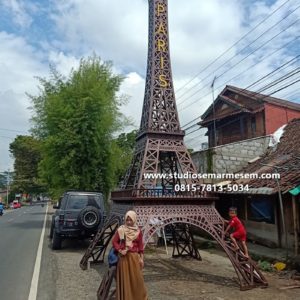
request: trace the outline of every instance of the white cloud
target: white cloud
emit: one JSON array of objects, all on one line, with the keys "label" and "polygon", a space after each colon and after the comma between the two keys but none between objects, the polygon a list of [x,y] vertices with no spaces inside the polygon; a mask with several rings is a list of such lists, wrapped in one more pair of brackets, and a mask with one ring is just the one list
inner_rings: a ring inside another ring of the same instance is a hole
[{"label": "white cloud", "polygon": [[42,54],[28,44],[23,38],[10,34],[4,32],[0,32],[0,83],[0,128],[21,131],[19,132],[0,130],[0,156],[1,157],[0,168],[3,169],[12,168],[12,161],[9,159],[8,144],[12,141],[5,137],[8,136],[13,138],[18,134],[26,133],[29,128],[30,113],[28,109],[30,103],[28,98],[24,93],[36,93],[38,81],[33,76],[44,76],[46,68],[41,62],[43,58]]},{"label": "white cloud", "polygon": [[34,4],[28,1],[27,2],[20,0],[2,0],[1,3],[4,9],[8,10],[9,13],[11,13],[13,22],[17,25],[23,28],[26,28],[30,26],[33,20],[31,16],[30,17],[30,12],[32,12],[36,11],[36,8]]},{"label": "white cloud", "polygon": [[[148,25],[148,1],[144,0],[52,0],[48,15],[53,24],[44,19],[45,36],[40,36],[40,40],[27,41],[22,37],[0,31],[0,111],[4,109],[4,102],[11,101],[11,109],[10,116],[1,114],[4,120],[0,120],[0,127],[6,128],[6,123],[14,129],[28,128],[29,111],[25,108],[30,104],[24,95],[25,91],[35,93],[37,82],[33,76],[47,76],[49,63],[55,64],[58,71],[65,75],[69,74],[70,69],[78,65],[80,57],[89,55],[94,52],[104,60],[113,60],[114,70],[126,76],[119,92],[129,95],[129,103],[121,109],[127,115],[133,117],[136,127],[139,126],[143,102],[147,59]],[[193,0],[185,1],[169,0],[169,27],[172,67],[175,89],[179,88],[197,74],[194,80],[176,94],[181,126],[202,114],[212,101],[212,93],[210,85],[215,75],[218,76],[215,86],[215,97],[223,88],[227,81],[240,73],[245,72],[228,83],[245,87],[287,60],[291,59],[293,55],[283,48],[273,55],[269,55],[273,50],[281,47],[293,37],[298,36],[299,26],[295,25],[249,57],[240,64],[236,65],[245,55],[259,46],[300,16],[300,8],[249,48],[237,53],[245,46],[286,15],[296,4],[291,1],[245,39],[233,47],[214,64],[204,70],[204,68],[233,44],[244,34],[285,1],[277,0],[270,6],[269,1],[252,0],[215,0],[205,1]],[[15,17],[12,21],[22,27],[35,26],[35,16],[37,5],[29,0],[2,0],[2,6]],[[13,125],[7,120],[19,118]],[[38,50],[31,45],[42,45],[42,49]],[[51,31],[51,38],[45,35]],[[198,139],[201,133],[195,133]],[[234,59],[225,62],[235,55]],[[293,51],[297,53],[297,46]],[[15,124],[21,127],[14,128]]]},{"label": "white cloud", "polygon": [[[127,75],[122,84],[120,88],[120,94],[124,94],[129,96],[128,104],[123,107],[122,111],[126,116],[130,116],[137,130],[140,123],[140,118],[141,118],[143,102],[144,98],[145,80],[136,72],[132,72]],[[129,129],[132,130],[132,128]]]},{"label": "white cloud", "polygon": [[80,65],[79,64],[80,60],[74,56],[72,55],[68,55],[64,53],[61,50],[60,52],[50,51],[49,56],[49,60],[50,64],[52,64],[56,66],[56,70],[61,74],[67,77],[70,73],[71,69],[76,68]]},{"label": "white cloud", "polygon": [[[4,92],[0,92],[0,158],[1,156],[0,165],[0,170],[12,169],[12,164],[13,162],[9,154],[9,145],[17,135],[23,135],[28,133],[29,125],[29,113],[24,106],[24,102],[28,103],[23,94],[14,93],[11,89]],[[9,130],[2,130],[4,129],[11,129]]]},{"label": "white cloud", "polygon": [[[140,77],[144,77],[146,73],[148,33],[148,1],[136,0],[125,0],[121,2],[116,0],[104,0],[100,1],[88,0],[70,0],[67,5],[60,1],[56,1],[56,14],[52,16],[64,41],[63,46],[75,54],[95,51],[105,60],[112,60],[116,66],[125,73],[136,72]],[[212,57],[216,57],[232,44],[243,31],[241,24],[243,19],[243,12],[239,2],[235,0],[225,2],[220,0],[202,1],[190,0],[188,5],[174,1],[169,1],[169,20],[172,67],[175,83],[183,82],[199,71]],[[122,86],[127,86],[126,91],[131,97],[127,107],[123,110],[131,112],[142,106],[144,87],[139,87],[137,96],[136,89],[131,90],[127,80]],[[188,116],[182,115],[182,124],[191,116],[189,112]],[[136,120],[136,125],[139,125],[140,120]]]}]

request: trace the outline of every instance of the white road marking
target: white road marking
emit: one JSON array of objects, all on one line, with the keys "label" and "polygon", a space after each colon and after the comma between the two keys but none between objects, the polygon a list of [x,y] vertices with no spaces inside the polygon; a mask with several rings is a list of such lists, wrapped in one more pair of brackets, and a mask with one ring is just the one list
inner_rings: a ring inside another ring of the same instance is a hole
[{"label": "white road marking", "polygon": [[8,222],[10,222],[14,220],[15,219],[9,219]]},{"label": "white road marking", "polygon": [[44,237],[45,233],[46,222],[47,218],[48,206],[47,204],[46,213],[45,215],[43,227],[40,239],[37,254],[34,269],[33,275],[31,283],[30,291],[29,295],[28,300],[36,300],[37,298],[37,293],[39,277],[40,272],[41,262],[42,253]]}]

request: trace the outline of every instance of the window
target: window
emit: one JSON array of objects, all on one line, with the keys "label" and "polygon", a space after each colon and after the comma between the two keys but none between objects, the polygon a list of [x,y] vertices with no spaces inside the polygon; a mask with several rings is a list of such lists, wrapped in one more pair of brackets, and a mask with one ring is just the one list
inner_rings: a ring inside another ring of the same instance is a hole
[{"label": "window", "polygon": [[67,204],[67,209],[82,209],[87,206],[88,200],[87,196],[76,195],[72,195],[71,197],[70,195]]},{"label": "window", "polygon": [[253,221],[260,222],[264,222],[268,223],[273,224],[275,223],[274,214],[274,208],[273,206],[274,204],[272,200],[268,198],[262,198],[258,199],[249,199],[248,202],[248,219]]},{"label": "window", "polygon": [[67,202],[67,209],[82,209],[86,207],[87,206],[93,206],[98,208],[99,210],[100,208],[100,204],[99,206],[100,201],[99,197],[95,195],[70,195]]}]

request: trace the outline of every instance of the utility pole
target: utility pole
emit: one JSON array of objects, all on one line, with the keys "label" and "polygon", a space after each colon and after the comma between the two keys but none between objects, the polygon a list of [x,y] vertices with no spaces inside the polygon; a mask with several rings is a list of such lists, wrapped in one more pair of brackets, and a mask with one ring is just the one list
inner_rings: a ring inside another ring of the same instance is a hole
[{"label": "utility pole", "polygon": [[9,202],[8,204],[9,192],[9,174],[10,170],[8,168],[7,175],[7,196],[6,203],[8,207]]},{"label": "utility pole", "polygon": [[212,91],[212,98],[213,114],[213,120],[214,118],[213,122],[214,140],[214,147],[218,146],[217,145],[217,139],[216,126],[215,111],[215,107],[214,90],[214,86],[216,78],[216,75],[213,80],[211,85]]},{"label": "utility pole", "polygon": [[[288,257],[288,244],[287,229],[284,214],[283,202],[282,197],[281,187],[279,179],[276,177],[275,176],[275,181],[277,185],[278,190],[278,194],[280,210],[282,225],[283,234],[285,238],[286,257],[286,260]],[[270,167],[276,170],[277,174],[279,173],[279,169],[283,169],[283,167],[280,167],[266,164],[260,163],[261,165]]]}]

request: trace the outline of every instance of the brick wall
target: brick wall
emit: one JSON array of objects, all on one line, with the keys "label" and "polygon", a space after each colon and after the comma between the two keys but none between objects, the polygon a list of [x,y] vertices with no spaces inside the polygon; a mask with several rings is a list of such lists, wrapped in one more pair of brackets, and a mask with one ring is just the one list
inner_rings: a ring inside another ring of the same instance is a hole
[{"label": "brick wall", "polygon": [[205,150],[199,151],[192,153],[192,158],[194,162],[199,173],[232,173],[237,172],[247,165],[249,161],[255,158],[264,154],[269,144],[270,136],[261,137],[245,140],[216,147]]},{"label": "brick wall", "polygon": [[271,134],[273,133],[279,128],[283,125],[288,123],[291,120],[295,118],[300,118],[300,112],[286,108],[266,103],[265,106],[265,118],[266,130],[266,134]]}]

